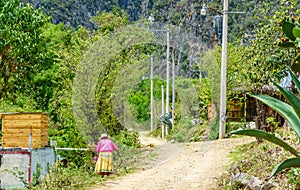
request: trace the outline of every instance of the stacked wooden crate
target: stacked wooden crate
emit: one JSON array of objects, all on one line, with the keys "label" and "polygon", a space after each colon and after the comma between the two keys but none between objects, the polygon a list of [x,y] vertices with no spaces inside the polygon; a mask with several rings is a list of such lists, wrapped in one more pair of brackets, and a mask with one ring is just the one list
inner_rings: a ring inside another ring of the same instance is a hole
[{"label": "stacked wooden crate", "polygon": [[239,102],[241,101],[236,100],[234,101],[229,101],[229,103],[227,113],[227,121],[240,121],[244,116],[244,103]]},{"label": "stacked wooden crate", "polygon": [[28,148],[30,140],[30,134],[32,134],[31,148],[42,148],[48,145],[48,116],[44,113],[38,112],[40,113],[4,113],[0,115],[2,119],[2,147],[4,148],[13,147]]}]

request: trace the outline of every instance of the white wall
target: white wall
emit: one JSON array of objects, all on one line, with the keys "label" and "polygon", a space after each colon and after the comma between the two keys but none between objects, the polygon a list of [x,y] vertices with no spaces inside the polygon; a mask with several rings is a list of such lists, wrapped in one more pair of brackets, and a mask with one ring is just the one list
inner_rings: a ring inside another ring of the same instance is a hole
[{"label": "white wall", "polygon": [[[0,181],[1,179],[0,187],[7,189],[20,188],[25,187],[23,182],[28,183],[33,180],[33,174],[36,173],[39,164],[41,168],[41,175],[47,174],[48,166],[52,166],[55,161],[55,157],[54,152],[52,148],[49,147],[47,148],[31,149],[31,152],[28,151],[28,149],[0,149]],[[12,170],[13,171],[20,173],[19,178],[12,174]],[[29,176],[30,173],[30,178]]]}]

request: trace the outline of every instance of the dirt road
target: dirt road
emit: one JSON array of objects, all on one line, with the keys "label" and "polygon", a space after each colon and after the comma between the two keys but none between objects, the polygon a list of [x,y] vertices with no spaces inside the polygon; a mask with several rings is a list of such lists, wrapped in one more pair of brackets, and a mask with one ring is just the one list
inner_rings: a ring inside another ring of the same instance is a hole
[{"label": "dirt road", "polygon": [[209,190],[215,188],[217,177],[223,173],[224,166],[228,163],[229,160],[227,156],[232,149],[237,145],[248,143],[255,140],[252,138],[239,138],[225,139],[213,141],[202,142],[182,144],[174,144],[160,140],[142,137],[142,143],[149,143],[159,145],[157,149],[158,157],[160,160],[157,164],[152,167],[145,170],[116,179],[106,181],[103,185],[94,189],[95,190],[173,190]]}]

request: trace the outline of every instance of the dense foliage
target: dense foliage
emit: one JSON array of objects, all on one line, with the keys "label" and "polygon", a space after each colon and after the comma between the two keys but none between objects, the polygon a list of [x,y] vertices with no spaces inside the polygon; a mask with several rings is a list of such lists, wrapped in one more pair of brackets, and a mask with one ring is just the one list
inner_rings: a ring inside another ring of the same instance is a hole
[{"label": "dense foliage", "polygon": [[[274,85],[280,92],[285,99],[282,101],[278,98],[267,95],[250,95],[269,106],[278,113],[288,122],[288,126],[295,132],[296,138],[299,138],[299,100],[298,96],[300,87],[298,76],[293,73],[290,69],[286,69],[286,67],[292,67],[296,74],[298,71],[298,52],[299,48],[298,43],[300,35],[299,32],[299,22],[295,19],[293,14],[299,10],[297,7],[298,2],[285,2],[282,4],[283,10],[278,12],[272,17],[274,21],[273,26],[278,29],[269,32],[273,34],[278,30],[282,30],[284,37],[279,36],[283,34],[278,32],[275,43],[271,43],[272,39],[267,36],[264,38],[256,38],[255,48],[260,47],[264,48],[267,47],[278,47],[273,49],[269,48],[263,51],[251,51],[254,52],[258,52],[264,55],[268,54],[270,57],[265,60],[265,56],[258,55],[254,55],[256,61],[261,61],[260,63],[267,64],[266,67],[271,66],[268,68],[279,69],[277,71],[265,73],[262,78],[258,79],[260,84],[272,80]],[[291,159],[289,155],[281,159],[281,163],[274,168],[270,176],[273,177],[281,173],[287,174],[289,183],[286,188],[290,189],[294,185],[296,186],[292,188],[298,189],[298,181],[293,178],[299,170],[297,169],[299,161],[299,153],[297,149],[293,148],[290,144],[294,144],[293,141],[286,138],[282,138],[285,134],[277,135],[279,134],[271,134],[261,130],[246,129],[235,131],[229,134],[239,134],[257,137],[257,138],[266,140],[280,146],[294,156]],[[284,83],[280,84],[275,81],[281,78],[280,75],[285,75],[292,79],[293,84],[288,84]],[[255,86],[257,82],[253,81],[251,85]],[[279,48],[279,46],[282,48],[288,48],[288,50]],[[266,30],[263,34],[269,33]],[[290,171],[286,172],[287,167]],[[287,74],[284,73],[288,70]],[[234,184],[238,186],[240,184]],[[285,141],[289,140],[288,143]],[[265,40],[269,42],[264,42]]]},{"label": "dense foliage", "polygon": [[53,54],[45,48],[46,41],[43,39],[42,30],[43,26],[49,21],[49,17],[43,14],[41,10],[34,10],[33,6],[20,4],[18,0],[5,0],[0,2],[0,76],[1,80],[0,81],[0,99],[9,95],[12,97],[16,96],[18,92],[23,92],[28,90],[28,84],[33,81],[33,75],[43,70],[48,69],[53,64]]},{"label": "dense foliage", "polygon": [[[285,88],[279,84],[275,82],[274,84],[280,92],[285,98],[288,103],[279,100],[273,97],[265,95],[250,95],[268,105],[281,115],[289,124],[291,129],[293,129],[299,139],[300,137],[300,131],[299,127],[300,123],[300,117],[299,111],[300,109],[299,104],[300,100],[297,95],[300,93],[300,85],[298,77],[289,69],[288,74],[291,78],[294,86],[296,87],[297,91],[295,94],[287,89],[292,89],[292,85]],[[299,154],[297,150],[292,147],[284,141],[274,135],[258,130],[239,130],[231,133],[234,134],[240,134],[252,136],[263,139],[267,140],[280,146],[295,156],[294,158],[290,158],[285,160],[277,166],[274,169],[271,175],[271,177],[275,175],[281,171],[287,168],[295,167],[299,167]],[[290,17],[286,17],[281,23],[282,30],[287,38],[282,38],[279,45],[282,47],[294,48],[296,60],[298,59],[298,52],[299,48],[300,34],[299,23]],[[292,62],[292,64],[298,64],[298,62]]]},{"label": "dense foliage", "polygon": [[[184,40],[192,35],[189,47],[177,52],[181,47],[172,47],[171,53],[176,54],[172,60],[176,65],[178,75],[183,77],[176,77],[176,104],[175,125],[167,138],[182,142],[205,140],[208,135],[211,140],[217,137],[217,115],[209,122],[208,106],[213,104],[218,111],[221,52],[220,41],[220,29],[215,16],[219,14],[222,7],[219,2],[211,1],[206,4],[208,13],[205,18],[199,14],[204,3],[192,0],[172,1],[140,1],[132,1],[132,6],[126,6],[128,1],[99,1],[100,8],[95,5],[84,2],[76,9],[78,1],[28,1],[38,7],[42,7],[46,13],[27,4],[23,4],[18,0],[5,0],[0,2],[0,98],[2,102],[1,112],[11,112],[44,111],[50,116],[49,140],[56,140],[58,147],[87,148],[88,143],[95,144],[101,132],[107,131],[126,154],[126,167],[135,163],[136,155],[141,149],[137,133],[127,129],[147,129],[150,117],[149,111],[150,99],[150,80],[143,78],[147,74],[149,58],[155,48],[159,60],[154,70],[159,73],[165,69],[162,63],[166,57],[164,53],[167,47],[151,44],[154,37],[145,26],[133,25],[130,21],[145,18],[152,14],[157,22],[168,23],[182,27],[186,36],[180,36]],[[283,71],[286,65],[293,66],[297,61],[294,56],[298,49],[286,51],[278,48],[278,40],[281,34],[279,22],[282,17],[299,13],[296,1],[289,2],[285,1],[277,3],[266,1],[248,1],[242,4],[236,0],[230,3],[231,11],[247,11],[246,17],[242,14],[233,15],[229,17],[230,43],[228,47],[227,94],[231,99],[238,92],[244,92],[268,83],[272,80],[279,81],[286,75]],[[53,176],[46,177],[44,186],[51,185],[55,188],[63,188],[67,186],[74,188],[80,188],[93,183],[85,178],[75,178],[84,173],[93,179],[92,152],[74,151],[70,152],[56,152],[69,161],[69,168],[54,168],[51,174],[62,177],[58,183],[52,184]],[[161,100],[161,85],[166,85],[161,73],[161,78],[154,79],[154,98],[157,103]],[[160,133],[161,123],[158,122],[161,104],[156,104],[156,129],[154,133]],[[83,15],[73,10],[87,10],[92,19],[85,18],[78,22]],[[200,47],[201,52],[185,51],[193,46]],[[64,21],[64,23],[51,23],[51,18],[45,14],[52,15],[52,21]],[[293,46],[299,47],[299,42],[295,38]],[[74,172],[74,178],[67,184],[63,182],[71,178]],[[140,6],[144,6],[142,11],[135,12]],[[116,160],[122,165],[125,160]],[[114,5],[121,2],[121,8]],[[80,25],[88,22],[86,28]],[[281,39],[279,43],[286,42],[288,40]],[[255,10],[250,8],[257,4]],[[211,132],[207,135],[209,127]]]},{"label": "dense foliage", "polygon": [[[129,102],[133,107],[133,113],[136,119],[141,122],[146,121],[150,119],[150,111],[149,113],[150,107],[150,98],[149,100],[150,94],[150,80],[143,80],[133,89],[128,100]],[[154,87],[153,92],[154,100],[158,100],[157,101],[161,100],[161,86],[164,85],[165,87],[165,82],[158,79],[154,79]],[[144,109],[147,108],[149,109]]]}]

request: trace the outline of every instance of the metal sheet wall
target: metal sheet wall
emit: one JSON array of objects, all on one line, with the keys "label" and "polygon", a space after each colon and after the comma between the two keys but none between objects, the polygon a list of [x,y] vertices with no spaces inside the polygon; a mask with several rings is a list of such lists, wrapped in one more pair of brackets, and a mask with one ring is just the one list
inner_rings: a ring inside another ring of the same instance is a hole
[{"label": "metal sheet wall", "polygon": [[[47,173],[48,167],[53,165],[55,161],[55,157],[54,150],[48,146],[47,148],[31,149],[31,152],[27,149],[17,150],[6,150],[4,149],[0,150],[0,188],[11,189],[17,188],[21,188],[25,187],[25,183],[30,184],[33,178],[33,174],[35,174],[39,166],[41,169],[41,177]],[[18,177],[12,174],[12,171],[19,173]]]}]

